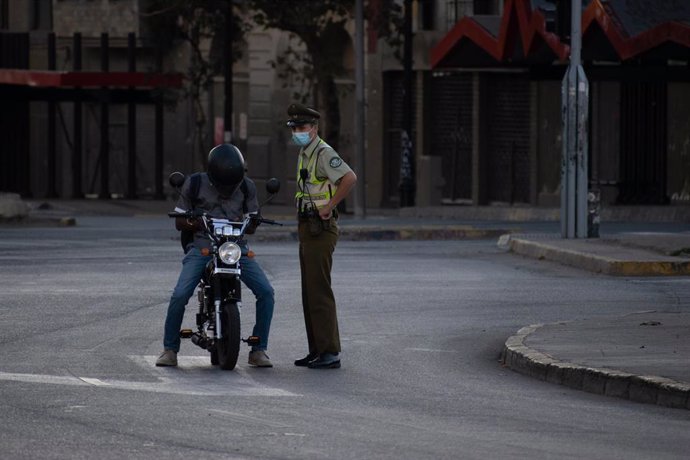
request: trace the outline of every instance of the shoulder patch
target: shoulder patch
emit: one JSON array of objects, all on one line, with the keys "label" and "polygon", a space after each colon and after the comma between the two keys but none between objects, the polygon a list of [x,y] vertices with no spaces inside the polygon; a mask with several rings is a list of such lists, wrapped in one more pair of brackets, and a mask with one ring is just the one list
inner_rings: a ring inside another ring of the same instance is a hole
[{"label": "shoulder patch", "polygon": [[331,158],[329,162],[329,166],[333,168],[337,168],[342,165],[342,160],[340,157],[334,156],[336,157]]}]

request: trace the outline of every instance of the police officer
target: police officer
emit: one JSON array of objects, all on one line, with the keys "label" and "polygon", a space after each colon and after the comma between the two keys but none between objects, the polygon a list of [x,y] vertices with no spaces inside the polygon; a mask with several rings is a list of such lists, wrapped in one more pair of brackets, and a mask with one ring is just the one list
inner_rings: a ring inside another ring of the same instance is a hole
[{"label": "police officer", "polygon": [[306,366],[313,369],[339,368],[341,350],[335,301],[331,285],[332,256],[338,239],[337,211],[336,207],[351,191],[357,180],[356,175],[332,147],[318,136],[318,122],[321,114],[312,108],[296,103],[290,105],[287,110],[288,118],[287,124],[292,130],[292,139],[300,148],[297,164],[297,188],[295,197],[298,213],[299,257],[300,261],[303,309],[309,350],[307,356],[294,362],[296,366]]},{"label": "police officer", "polygon": [[[223,218],[233,221],[241,221],[245,213],[257,215],[259,208],[255,184],[245,174],[244,158],[238,148],[231,144],[221,144],[211,150],[208,157],[207,173],[201,173],[198,194],[191,198],[190,178],[183,184],[175,212],[185,212],[194,208],[204,211],[212,217]],[[182,269],[168,307],[164,332],[164,350],[156,362],[156,366],[177,366],[177,354],[180,347],[180,330],[186,305],[199,281],[208,262],[212,256],[205,256],[200,252],[206,248],[210,248],[210,242],[204,232],[199,232],[199,221],[176,218],[176,229],[194,231],[194,240],[187,246]],[[248,364],[259,367],[272,367],[272,363],[266,353],[268,338],[274,307],[274,291],[264,272],[256,261],[248,256],[248,247],[244,244],[240,261],[242,269],[240,278],[256,297],[256,322],[252,334],[260,337],[260,344],[253,346],[249,356]],[[253,233],[255,226],[246,232]]]}]

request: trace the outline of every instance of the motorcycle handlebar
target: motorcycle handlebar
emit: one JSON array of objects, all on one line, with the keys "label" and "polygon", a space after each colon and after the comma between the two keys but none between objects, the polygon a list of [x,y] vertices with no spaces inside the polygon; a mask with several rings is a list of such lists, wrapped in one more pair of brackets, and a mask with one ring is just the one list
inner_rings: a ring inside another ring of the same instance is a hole
[{"label": "motorcycle handlebar", "polygon": [[271,225],[283,226],[283,224],[271,219],[260,218],[262,219],[258,220],[261,222],[259,223],[263,223]]},{"label": "motorcycle handlebar", "polygon": [[[185,212],[168,212],[168,216],[172,218],[179,218],[177,217],[186,218],[193,218],[200,217],[202,214],[195,213],[191,211]],[[261,218],[258,219],[259,223],[272,225],[283,226],[283,224],[274,220],[270,219]]]},{"label": "motorcycle handlebar", "polygon": [[168,213],[168,216],[172,218],[178,218],[176,217],[187,218],[197,218],[202,216],[204,212],[195,211],[177,212],[173,211]]}]

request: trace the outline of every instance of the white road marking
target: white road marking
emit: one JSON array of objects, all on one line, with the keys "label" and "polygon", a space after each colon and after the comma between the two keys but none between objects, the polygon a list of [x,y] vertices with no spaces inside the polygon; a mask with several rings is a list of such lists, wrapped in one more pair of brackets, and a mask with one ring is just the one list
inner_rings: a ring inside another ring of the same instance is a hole
[{"label": "white road marking", "polygon": [[88,377],[0,372],[0,381],[8,381],[43,384],[77,386],[88,386],[101,388],[171,394],[206,396],[298,396],[300,395],[281,389],[268,386],[254,381],[244,368],[238,367],[232,371],[222,371],[211,365],[208,357],[195,356],[189,357],[178,357],[178,368],[159,368],[155,367],[156,356],[129,356],[132,360],[151,370],[156,376],[156,381],[152,382],[92,378]]},{"label": "white road marking", "polygon": [[446,350],[438,349],[418,348],[405,348],[405,350],[409,351],[430,352],[452,353],[459,353],[459,351],[455,350]]},{"label": "white road marking", "polygon": [[89,384],[96,386],[109,386],[109,384],[99,379],[95,378],[93,378],[79,377],[79,379]]}]

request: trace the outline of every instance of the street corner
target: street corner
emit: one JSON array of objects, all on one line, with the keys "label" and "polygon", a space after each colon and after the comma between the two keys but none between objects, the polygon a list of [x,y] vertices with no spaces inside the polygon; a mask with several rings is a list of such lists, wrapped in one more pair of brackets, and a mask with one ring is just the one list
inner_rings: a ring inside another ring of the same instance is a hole
[{"label": "street corner", "polygon": [[[687,372],[682,371],[683,363],[677,352],[679,344],[675,343],[669,348],[669,342],[679,335],[674,332],[661,340],[661,330],[652,332],[650,325],[672,324],[676,327],[682,327],[690,319],[688,315],[675,314],[678,318],[672,317],[674,313],[654,311],[628,315],[620,318],[599,318],[587,320],[539,324],[523,327],[505,341],[501,356],[501,365],[519,373],[543,381],[590,393],[672,408],[690,409],[690,385],[687,381]],[[615,341],[615,350],[605,350],[599,345],[593,348],[591,344],[605,342],[602,338],[592,336],[603,332],[610,340],[614,335],[620,339]],[[647,350],[656,353],[654,360],[656,366],[653,371],[647,367],[649,358]],[[658,318],[663,321],[644,321],[648,317]],[[641,339],[648,346],[637,346]],[[607,361],[601,355],[612,355]],[[643,333],[639,332],[639,328],[645,328]],[[672,378],[660,376],[669,374]],[[686,343],[681,349],[688,348]]]}]

